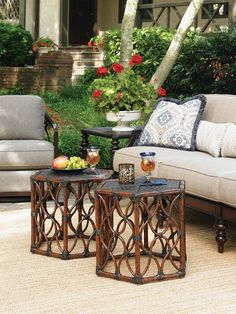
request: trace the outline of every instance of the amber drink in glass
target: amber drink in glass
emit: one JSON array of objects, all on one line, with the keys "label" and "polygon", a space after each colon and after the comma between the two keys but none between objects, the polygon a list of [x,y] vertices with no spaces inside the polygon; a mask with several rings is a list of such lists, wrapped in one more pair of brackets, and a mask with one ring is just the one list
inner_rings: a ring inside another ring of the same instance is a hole
[{"label": "amber drink in glass", "polygon": [[99,163],[100,159],[99,148],[95,147],[91,147],[87,149],[87,153],[86,160],[90,166],[91,173],[95,173],[95,174],[97,173],[96,169],[96,165]]},{"label": "amber drink in glass", "polygon": [[141,168],[146,174],[145,178],[145,182],[150,183],[151,172],[155,169],[155,159],[154,161],[155,153],[153,152],[142,152],[141,154],[140,152],[141,160]]}]

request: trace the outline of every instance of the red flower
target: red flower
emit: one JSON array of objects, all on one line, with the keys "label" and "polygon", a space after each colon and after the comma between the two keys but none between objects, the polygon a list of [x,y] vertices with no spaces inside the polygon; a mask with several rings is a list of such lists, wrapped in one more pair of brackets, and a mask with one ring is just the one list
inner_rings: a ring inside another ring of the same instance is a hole
[{"label": "red flower", "polygon": [[158,96],[161,97],[166,97],[167,96],[167,92],[166,91],[163,87],[159,87],[158,92]]},{"label": "red flower", "polygon": [[108,73],[108,69],[106,67],[102,66],[98,68],[97,69],[97,73],[99,76],[103,76],[107,74]]},{"label": "red flower", "polygon": [[88,47],[92,47],[93,45],[93,44],[90,40],[88,43]]},{"label": "red flower", "polygon": [[123,95],[122,92],[118,92],[116,96],[116,102],[119,102]]},{"label": "red flower", "polygon": [[94,90],[93,94],[92,95],[93,98],[99,98],[102,94],[103,93],[99,90]]},{"label": "red flower", "polygon": [[114,71],[114,72],[118,73],[122,72],[124,68],[121,64],[117,63],[113,63],[115,64],[112,64],[112,68]]},{"label": "red flower", "polygon": [[144,81],[146,79],[143,77],[141,77],[141,80]]},{"label": "red flower", "polygon": [[111,67],[114,72],[119,73],[123,71],[124,69],[123,65],[122,65],[119,63],[113,63]]},{"label": "red flower", "polygon": [[130,61],[130,64],[134,64],[132,65],[137,64],[141,64],[142,62],[142,57],[140,55],[136,54],[134,55],[133,55]]},{"label": "red flower", "polygon": [[133,67],[135,64],[131,59],[129,62],[130,67]]}]

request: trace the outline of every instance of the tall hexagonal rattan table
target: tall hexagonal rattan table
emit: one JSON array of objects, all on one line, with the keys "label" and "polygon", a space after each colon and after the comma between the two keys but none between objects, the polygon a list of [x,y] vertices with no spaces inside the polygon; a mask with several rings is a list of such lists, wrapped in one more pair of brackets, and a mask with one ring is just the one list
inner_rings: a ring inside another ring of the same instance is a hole
[{"label": "tall hexagonal rattan table", "polygon": [[142,185],[143,179],[137,179],[135,184],[123,185],[119,184],[118,180],[109,180],[104,182],[99,185],[95,192],[96,228],[96,271],[97,275],[135,283],[138,284],[158,281],[166,279],[185,277],[186,256],[185,239],[185,229],[184,182],[177,180],[166,180],[166,185]]},{"label": "tall hexagonal rattan table", "polygon": [[104,180],[109,179],[112,175],[114,171],[108,170],[98,169],[98,174],[94,175],[72,171],[55,171],[49,169],[38,172],[31,177],[31,252],[43,255],[67,259],[95,256],[96,245],[95,241],[94,203],[93,188]]}]

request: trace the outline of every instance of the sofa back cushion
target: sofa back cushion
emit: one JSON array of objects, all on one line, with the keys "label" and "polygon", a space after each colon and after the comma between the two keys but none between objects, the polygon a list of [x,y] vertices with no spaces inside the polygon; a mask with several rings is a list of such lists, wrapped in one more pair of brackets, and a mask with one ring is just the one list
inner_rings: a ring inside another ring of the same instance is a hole
[{"label": "sofa back cushion", "polygon": [[201,120],[197,131],[197,135],[196,142],[197,146],[196,149],[210,154],[214,157],[220,157],[221,151],[221,149],[225,135],[226,132],[229,125],[229,123],[215,123],[207,121]]},{"label": "sofa back cushion", "polygon": [[206,105],[203,113],[202,120],[206,120],[212,122],[219,123],[223,123],[232,122],[236,123],[236,95],[222,94],[209,94],[205,95],[207,99]]},{"label": "sofa back cushion", "polygon": [[227,157],[236,158],[236,124],[232,123],[230,123],[227,129],[222,143],[221,152],[221,156],[223,157]]},{"label": "sofa back cushion", "polygon": [[42,139],[44,135],[44,124],[45,106],[43,101],[41,97],[29,95],[10,95],[8,96],[0,96],[0,140],[19,139]]}]

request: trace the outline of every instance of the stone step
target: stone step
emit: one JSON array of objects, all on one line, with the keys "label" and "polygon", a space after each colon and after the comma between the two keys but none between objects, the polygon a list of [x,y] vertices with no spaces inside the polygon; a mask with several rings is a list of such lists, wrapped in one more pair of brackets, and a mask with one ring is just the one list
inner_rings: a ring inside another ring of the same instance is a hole
[{"label": "stone step", "polygon": [[[61,50],[68,51],[88,51],[92,49],[94,49],[86,45],[77,45],[79,46],[74,46],[62,47],[58,48]],[[97,49],[96,47],[95,49]]]},{"label": "stone step", "polygon": [[74,46],[72,47],[60,48],[60,50],[72,56],[74,62],[73,63],[72,80],[73,84],[76,80],[77,76],[82,75],[84,75],[86,69],[93,69],[101,66],[105,63],[103,63],[104,59],[104,55],[103,51],[96,49],[94,49],[84,45],[76,47]]},{"label": "stone step", "polygon": [[93,61],[103,61],[104,59],[105,58],[101,55],[97,56],[98,57],[94,56],[75,56],[71,54],[72,57],[75,62],[84,61],[92,62]]},{"label": "stone step", "polygon": [[95,68],[93,67],[79,67],[81,68],[74,69],[72,73],[72,83],[73,85],[76,81],[78,77],[79,76],[84,75],[86,70],[91,70]]},{"label": "stone step", "polygon": [[83,59],[85,60],[80,60],[78,61],[74,60],[74,65],[75,67],[82,66],[91,66],[98,67],[102,65],[103,65],[103,60],[97,60]]}]

